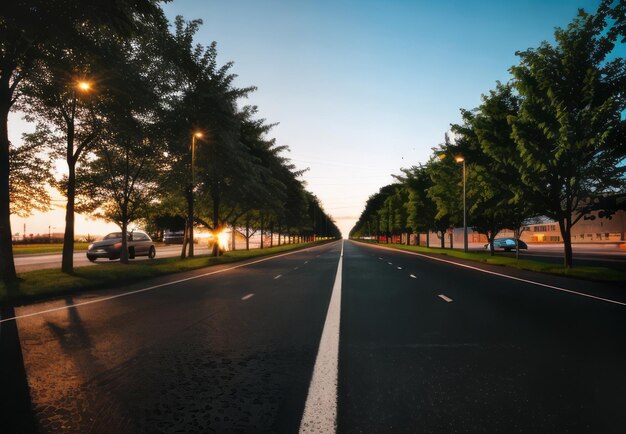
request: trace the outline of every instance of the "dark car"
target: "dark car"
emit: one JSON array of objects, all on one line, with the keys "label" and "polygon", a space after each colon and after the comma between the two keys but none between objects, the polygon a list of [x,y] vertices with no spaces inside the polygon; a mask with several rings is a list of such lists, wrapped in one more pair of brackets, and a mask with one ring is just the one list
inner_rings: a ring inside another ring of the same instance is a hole
[{"label": "dark car", "polygon": [[172,244],[183,244],[184,235],[184,231],[165,231],[164,235],[163,236],[163,243],[167,245]]},{"label": "dark car", "polygon": [[[513,238],[499,238],[494,240],[494,249],[503,249],[508,252],[516,248],[516,240]],[[521,251],[521,249],[529,249],[526,243],[518,239],[518,247]],[[484,247],[488,249],[490,244],[485,244]]]},{"label": "dark car", "polygon": [[[87,252],[87,259],[93,262],[98,258],[108,258],[109,260],[120,259],[122,243],[122,232],[115,232],[107,235],[101,240],[89,245]],[[156,251],[154,244],[151,238],[144,231],[135,230],[127,234],[128,253],[130,259],[140,256],[147,256],[151,259],[155,257]]]}]

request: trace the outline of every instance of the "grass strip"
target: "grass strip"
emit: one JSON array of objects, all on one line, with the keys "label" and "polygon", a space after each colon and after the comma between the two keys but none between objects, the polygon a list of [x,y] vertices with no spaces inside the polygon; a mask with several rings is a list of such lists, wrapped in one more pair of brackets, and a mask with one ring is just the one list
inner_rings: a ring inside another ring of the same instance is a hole
[{"label": "grass strip", "polygon": [[[573,268],[569,268],[549,262],[531,259],[517,259],[509,257],[497,256],[491,256],[489,252],[465,252],[451,249],[431,248],[419,246],[409,246],[402,244],[380,244],[382,246],[408,251],[427,254],[436,254],[494,265],[498,265],[518,269],[570,277],[589,280],[605,282],[626,282],[626,271],[623,271],[605,267],[579,266]],[[361,242],[372,244],[379,244],[372,241],[358,240],[354,240]]]},{"label": "grass strip", "polygon": [[18,275],[18,281],[8,287],[0,282],[0,302],[9,301],[24,301],[59,294],[64,294],[80,290],[110,287],[114,285],[126,284],[149,278],[209,267],[215,265],[241,261],[245,260],[313,246],[326,243],[327,239],[309,243],[284,245],[261,249],[230,251],[219,257],[215,257],[207,255],[197,256],[193,258],[181,259],[177,257],[131,262],[127,265],[115,262],[75,268],[74,273],[70,274],[64,273],[57,269],[49,269],[26,272]]},{"label": "grass strip", "polygon": [[[13,245],[13,252],[15,255],[22,254],[35,254],[54,253],[58,253],[62,252],[63,247],[63,243],[54,243],[52,244],[39,244],[17,245]],[[87,250],[89,243],[74,243],[74,250],[76,251]]]}]

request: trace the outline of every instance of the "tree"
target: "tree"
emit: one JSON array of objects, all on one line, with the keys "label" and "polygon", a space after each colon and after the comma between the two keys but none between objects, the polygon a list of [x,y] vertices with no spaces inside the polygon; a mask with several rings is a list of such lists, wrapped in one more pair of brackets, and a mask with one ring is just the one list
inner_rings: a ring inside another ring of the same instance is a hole
[{"label": "tree", "polygon": [[567,268],[572,266],[571,229],[586,213],[585,205],[595,197],[624,190],[624,166],[621,164],[626,156],[626,144],[623,134],[625,121],[621,119],[621,114],[626,108],[626,61],[619,57],[610,60],[617,36],[615,32],[606,32],[606,12],[600,9],[596,15],[590,15],[581,10],[577,18],[566,28],[555,30],[555,45],[544,42],[537,48],[519,52],[520,64],[511,68],[515,88],[522,98],[518,115],[511,117],[514,139],[522,160],[517,164],[523,184],[532,192],[533,202],[543,210],[544,214],[558,222],[564,244],[564,263]]},{"label": "tree", "polygon": [[110,30],[120,36],[126,36],[141,31],[142,26],[156,16],[163,16],[156,0],[142,0],[130,2],[101,2],[95,3],[83,1],[69,2],[57,0],[16,0],[11,3],[11,7],[4,8],[0,20],[0,258],[0,279],[8,282],[16,278],[13,258],[10,219],[10,194],[9,179],[11,171],[8,132],[8,115],[22,94],[22,86],[26,81],[36,82],[32,75],[39,72],[45,59],[55,59],[49,53],[70,52],[80,46],[86,51],[98,49],[99,31]]},{"label": "tree", "polygon": [[10,174],[10,212],[24,218],[32,214],[32,210],[49,211],[51,199],[46,185],[52,181],[52,163],[50,159],[40,155],[42,151],[39,141],[28,138],[37,135],[37,131],[31,135],[26,135],[24,143],[18,147],[11,146],[9,150],[10,164],[13,169]]}]

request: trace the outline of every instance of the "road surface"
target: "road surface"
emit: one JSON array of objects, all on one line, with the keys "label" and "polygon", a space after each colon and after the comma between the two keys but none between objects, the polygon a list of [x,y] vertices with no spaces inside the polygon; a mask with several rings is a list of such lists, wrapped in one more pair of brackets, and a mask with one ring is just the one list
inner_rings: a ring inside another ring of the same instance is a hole
[{"label": "road surface", "polygon": [[[345,240],[246,263],[225,265],[156,279],[126,287],[97,291],[5,310],[0,327],[1,348],[19,348],[9,359],[22,362],[29,390],[36,428],[41,432],[343,432],[623,432],[626,422],[626,345],[626,295],[624,288],[446,259],[435,259]],[[20,365],[3,371],[3,393],[19,396]],[[1,419],[26,424],[27,411],[17,406]]]}]

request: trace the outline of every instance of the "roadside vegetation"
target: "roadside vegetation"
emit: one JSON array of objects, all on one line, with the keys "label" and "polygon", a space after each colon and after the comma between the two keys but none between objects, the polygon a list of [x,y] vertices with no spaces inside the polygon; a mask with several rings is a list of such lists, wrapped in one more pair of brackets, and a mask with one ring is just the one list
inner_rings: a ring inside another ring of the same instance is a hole
[{"label": "roadside vegetation", "polygon": [[[46,211],[52,206],[47,186],[54,187],[66,197],[61,270],[73,277],[75,242],[74,213],[80,212],[115,223],[122,229],[121,263],[127,263],[127,230],[132,225],[144,228],[151,234],[163,234],[165,229],[185,232],[180,258],[194,257],[193,229],[202,227],[218,237],[227,227],[248,241],[256,234],[277,244],[309,241],[321,237],[340,237],[339,230],[313,193],[307,191],[301,176],[306,169],[297,169],[287,156],[288,146],[276,143],[270,132],[277,123],[261,118],[258,107],[245,102],[256,89],[253,85],[239,86],[233,62],[220,63],[216,41],[197,41],[202,20],[179,17],[168,21],[158,0],[103,2],[97,7],[60,0],[14,0],[0,17],[0,218],[0,280],[8,284],[17,278],[14,260],[13,235],[10,222],[11,214],[27,216],[34,210]],[[36,128],[14,143],[9,141],[9,112],[17,111]],[[66,174],[60,180],[54,168],[61,163]],[[216,243],[213,255],[221,254]]]},{"label": "roadside vegetation", "polygon": [[[514,257],[491,255],[491,252],[479,252],[471,251],[467,253],[459,250],[435,248],[429,248],[421,246],[411,246],[403,244],[384,244],[385,247],[401,250],[432,255],[439,255],[466,260],[518,269],[597,281],[610,282],[626,282],[626,271],[623,271],[605,267],[581,266],[573,268],[545,261],[529,259],[519,259]],[[375,244],[373,241],[360,240],[358,241]]]},{"label": "roadside vegetation", "polygon": [[116,287],[120,285],[143,281],[150,278],[209,267],[216,265],[241,261],[314,246],[328,242],[326,239],[314,242],[299,244],[288,244],[260,249],[230,251],[218,256],[206,255],[183,259],[176,257],[132,262],[128,264],[112,263],[107,262],[89,266],[75,268],[73,273],[65,273],[58,269],[50,269],[27,272],[19,274],[19,278],[10,284],[0,283],[0,301],[4,302],[12,300],[24,301],[29,299],[91,289]]},{"label": "roadside vegetation", "polygon": [[[17,245],[13,247],[13,251],[15,255],[24,254],[37,254],[54,253],[58,253],[62,252],[63,247],[63,243],[53,243],[51,244],[33,244]],[[89,243],[85,243],[75,242],[74,247],[75,251],[83,251],[88,249]]]},{"label": "roadside vegetation", "polygon": [[[482,103],[475,109],[461,109],[462,123],[452,125],[443,142],[433,148],[433,154],[427,162],[408,168],[402,168],[394,183],[383,187],[369,198],[358,221],[349,234],[353,238],[372,238],[389,242],[403,235],[419,244],[419,234],[436,234],[443,249],[445,236],[452,227],[463,227],[466,213],[467,226],[486,237],[490,245],[503,228],[513,231],[517,240],[526,225],[548,218],[556,222],[559,227],[564,250],[564,267],[572,268],[572,228],[582,219],[609,218],[619,210],[626,211],[626,60],[623,55],[626,39],[626,1],[603,0],[594,14],[579,10],[578,16],[566,27],[556,29],[553,42],[543,41],[538,47],[516,52],[520,62],[510,68],[511,80],[507,83],[497,83],[494,89],[482,96]],[[427,238],[427,246],[434,243]]]}]

